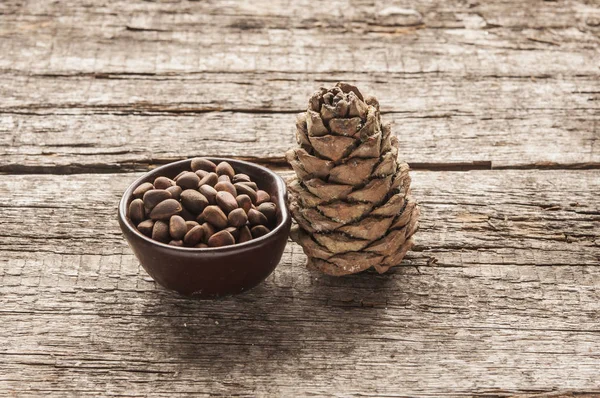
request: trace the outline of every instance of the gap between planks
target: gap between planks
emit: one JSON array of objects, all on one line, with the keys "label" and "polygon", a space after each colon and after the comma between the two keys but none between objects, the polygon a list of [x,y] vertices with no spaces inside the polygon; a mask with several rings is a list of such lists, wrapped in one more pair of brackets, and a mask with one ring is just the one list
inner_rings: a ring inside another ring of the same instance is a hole
[{"label": "gap between planks", "polygon": [[[149,171],[157,167],[173,162],[181,160],[186,158],[158,159],[151,163],[141,162],[123,162],[119,164],[94,164],[84,165],[78,164],[51,166],[43,165],[38,166],[19,164],[0,165],[0,175],[29,175],[40,174],[55,175],[124,173]],[[504,165],[495,166],[492,161],[475,161],[471,162],[434,163],[426,162],[414,162],[410,163],[411,170],[441,172],[454,171],[459,172],[485,170],[494,170],[498,171],[507,170],[595,170],[600,169],[600,162],[567,163],[539,162],[530,164]],[[250,157],[229,156],[225,154],[208,154],[204,157],[225,157],[252,162],[266,167],[277,172],[291,171],[289,164],[282,158],[267,159],[263,158],[258,159]]]}]

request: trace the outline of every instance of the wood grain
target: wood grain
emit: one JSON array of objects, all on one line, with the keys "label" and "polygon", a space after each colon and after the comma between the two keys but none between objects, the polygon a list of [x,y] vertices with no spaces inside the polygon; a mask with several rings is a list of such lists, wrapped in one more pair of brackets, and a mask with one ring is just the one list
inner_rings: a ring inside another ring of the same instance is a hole
[{"label": "wood grain", "polygon": [[[0,2],[0,333],[0,397],[191,396],[530,397],[600,397],[600,154],[598,148],[600,117],[600,5],[593,1],[392,1],[172,1],[166,2],[9,0]],[[214,301],[188,300],[163,290],[145,273],[122,237],[115,216],[121,193],[141,172],[173,160],[200,155],[230,156],[263,163],[289,177],[283,153],[293,145],[294,114],[303,110],[312,90],[342,80],[350,81],[380,99],[385,120],[390,121],[401,145],[401,156],[413,166],[413,190],[423,209],[417,244],[401,266],[383,275],[370,272],[339,279],[306,271],[301,248],[290,241],[278,268],[262,285],[242,295]]]},{"label": "wood grain", "polygon": [[[469,266],[473,264],[498,264],[507,263],[529,265],[596,265],[600,259],[596,241],[600,235],[600,201],[596,194],[600,189],[600,171],[529,171],[507,170],[500,173],[494,171],[448,172],[413,172],[413,193],[416,198],[421,198],[422,217],[415,251],[420,253],[418,265],[435,257],[438,266]],[[0,250],[19,251],[35,246],[36,250],[59,254],[121,254],[130,252],[117,226],[116,207],[125,188],[140,174],[80,174],[67,176],[45,175],[0,176],[0,230],[4,231],[0,246]],[[45,234],[38,236],[33,232],[43,230]]]},{"label": "wood grain", "polygon": [[[157,164],[198,155],[220,155],[283,165],[285,151],[295,145],[293,131],[295,113],[301,111],[310,92],[323,83],[298,74],[290,81],[271,76],[246,74],[233,81],[210,75],[182,79],[178,76],[165,80],[141,77],[92,79],[88,77],[15,78],[2,90],[4,107],[0,110],[0,147],[0,170],[36,172],[94,172],[108,170],[144,170],[150,164]],[[381,99],[385,120],[394,124],[393,130],[400,140],[402,156],[415,168],[496,168],[515,167],[600,168],[600,153],[597,148],[598,102],[593,100],[597,95],[584,90],[600,89],[598,81],[582,79],[568,83],[555,79],[536,81],[529,79],[514,79],[396,78],[384,84],[360,79],[355,75],[349,78]],[[396,87],[404,87],[402,96],[394,95]],[[545,108],[539,109],[540,96],[545,100]]]},{"label": "wood grain", "polygon": [[0,52],[7,55],[0,60],[0,96],[0,143],[0,171],[10,172],[94,172],[119,169],[142,170],[150,165],[199,154],[225,155],[279,164],[292,142],[293,114],[304,109],[308,95],[320,85],[341,80],[352,81],[380,98],[387,120],[394,123],[407,159],[416,168],[433,169],[516,168],[599,168],[598,135],[598,113],[600,32],[595,22],[599,18],[600,8],[592,4],[531,1],[515,12],[507,12],[511,3],[421,2],[411,7],[369,2],[332,2],[317,8],[306,2],[272,2],[256,7],[216,2],[147,3],[141,6],[123,2],[105,2],[83,3],[8,2],[3,3]]},{"label": "wood grain", "polygon": [[201,395],[258,395],[467,396],[498,397],[527,392],[544,392],[569,389],[600,393],[596,371],[600,365],[597,312],[599,275],[596,268],[574,266],[564,268],[500,265],[470,269],[447,267],[402,268],[383,277],[367,274],[350,278],[331,279],[308,273],[299,263],[298,247],[287,252],[278,270],[264,285],[242,296],[211,302],[191,301],[170,295],[143,278],[133,256],[86,256],[50,255],[42,262],[38,256],[9,254],[3,280],[1,315],[6,339],[0,352],[3,392],[18,391],[20,396],[57,395],[185,396],[194,393]]},{"label": "wood grain", "polygon": [[0,176],[0,229],[4,231],[0,248],[0,316],[5,326],[6,343],[0,350],[0,381],[10,390],[33,396],[38,394],[115,395],[128,390],[132,396],[198,393],[256,395],[305,395],[436,396],[445,395],[508,396],[518,392],[539,392],[571,388],[600,393],[597,376],[600,359],[598,292],[600,248],[596,243],[600,229],[600,203],[594,193],[600,188],[599,171],[508,171],[413,172],[414,194],[422,200],[423,218],[417,246],[400,269],[384,275],[369,273],[340,279],[307,272],[300,247],[290,242],[280,266],[264,284],[247,294],[212,302],[190,301],[164,291],[147,276],[120,236],[115,217],[119,195],[138,174],[104,174]]},{"label": "wood grain", "polygon": [[0,43],[0,51],[10,56],[0,59],[0,68],[53,74],[94,73],[149,73],[215,71],[240,72],[244,71],[327,72],[376,72],[434,73],[445,72],[527,76],[564,73],[597,74],[596,50],[599,40],[596,21],[600,13],[597,6],[578,3],[544,4],[538,1],[522,3],[519,12],[509,13],[511,2],[499,2],[490,7],[468,2],[451,2],[446,10],[433,2],[424,6],[407,4],[403,8],[393,4],[364,2],[352,7],[348,1],[331,2],[327,7],[314,7],[311,2],[301,1],[292,6],[286,1],[265,3],[248,7],[240,4],[208,2],[185,2],[132,5],[128,2],[56,3],[33,2],[27,5],[10,1],[4,7],[5,22],[0,33],[11,38]]}]

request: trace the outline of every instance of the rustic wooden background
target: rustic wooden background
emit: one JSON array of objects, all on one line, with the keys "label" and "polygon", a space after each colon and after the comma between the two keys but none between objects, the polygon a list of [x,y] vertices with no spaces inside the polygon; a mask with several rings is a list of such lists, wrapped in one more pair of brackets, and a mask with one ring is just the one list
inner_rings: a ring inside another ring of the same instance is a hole
[{"label": "rustic wooden background", "polygon": [[[596,0],[399,1],[226,1],[172,2],[4,0],[0,10],[0,396],[183,396],[187,395],[294,396],[551,396],[600,394],[600,3]],[[293,144],[294,114],[304,109],[310,92],[340,80],[348,81],[377,96],[400,141],[402,157],[413,166],[414,193],[424,210],[417,245],[402,266],[384,275],[369,273],[339,279],[306,271],[301,248],[290,242],[279,267],[265,283],[247,294],[215,301],[191,301],[158,287],[139,266],[116,223],[116,204],[129,182],[153,166],[200,154],[251,159],[289,175],[282,153]]]}]

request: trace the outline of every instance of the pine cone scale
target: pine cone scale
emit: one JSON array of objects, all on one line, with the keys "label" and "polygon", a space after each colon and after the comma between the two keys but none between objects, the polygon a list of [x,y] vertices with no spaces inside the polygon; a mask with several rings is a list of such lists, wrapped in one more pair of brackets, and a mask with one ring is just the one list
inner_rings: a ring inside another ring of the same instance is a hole
[{"label": "pine cone scale", "polygon": [[371,204],[365,203],[334,202],[326,205],[318,205],[317,207],[320,212],[325,216],[341,223],[345,224],[363,219],[363,216],[369,213],[373,207]]},{"label": "pine cone scale", "polygon": [[362,119],[358,117],[356,117],[349,119],[340,119],[336,118],[329,121],[329,128],[333,134],[337,135],[344,136],[354,137],[361,131]]},{"label": "pine cone scale", "polygon": [[317,153],[325,158],[336,162],[345,157],[354,148],[356,141],[353,137],[348,137],[328,135],[321,136],[309,137],[309,140],[314,149]]},{"label": "pine cone scale", "polygon": [[344,184],[357,186],[364,183],[372,174],[373,169],[378,160],[379,159],[364,159],[358,158],[356,159],[351,159],[345,163],[339,165],[333,168],[329,172],[329,181]]}]

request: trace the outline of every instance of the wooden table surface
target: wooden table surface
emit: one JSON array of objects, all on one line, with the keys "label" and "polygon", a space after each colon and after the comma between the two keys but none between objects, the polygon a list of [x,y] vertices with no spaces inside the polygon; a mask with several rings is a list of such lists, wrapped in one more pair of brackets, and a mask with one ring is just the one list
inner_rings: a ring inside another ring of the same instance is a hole
[{"label": "wooden table surface", "polygon": [[[492,2],[472,0],[379,2],[371,1],[174,1],[170,2],[6,0],[0,6],[0,396],[32,397],[237,395],[242,396],[474,396],[478,397],[596,395],[600,394],[600,7],[598,0]],[[285,175],[291,174],[282,154],[294,144],[294,114],[305,109],[308,96],[321,85],[349,81],[377,97],[400,142],[402,158],[412,165],[413,190],[423,209],[417,244],[401,266],[381,276],[372,272],[338,279],[307,271],[301,247],[289,242],[279,267],[262,285],[245,294],[213,301],[189,300],[162,289],[143,271],[124,240],[116,220],[116,206],[123,191],[137,176],[160,164],[199,155],[236,157],[263,163]]]}]

